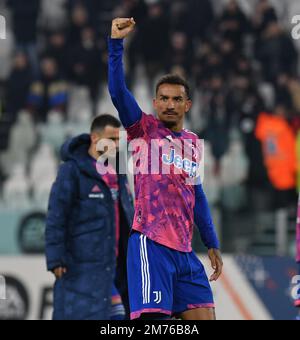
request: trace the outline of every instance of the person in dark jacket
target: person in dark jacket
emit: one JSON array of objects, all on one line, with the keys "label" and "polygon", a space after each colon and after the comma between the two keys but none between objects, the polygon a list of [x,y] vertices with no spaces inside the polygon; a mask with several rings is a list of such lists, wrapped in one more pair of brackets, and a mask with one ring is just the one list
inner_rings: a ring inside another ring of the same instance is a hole
[{"label": "person in dark jacket", "polygon": [[32,74],[28,59],[28,57],[22,52],[17,52],[14,57],[13,63],[13,67],[10,75],[6,83],[6,110],[9,114],[12,121],[16,121],[15,120],[19,111],[20,111],[26,107],[28,95],[30,89],[30,85],[32,81]]},{"label": "person in dark jacket", "polygon": [[11,11],[11,15],[13,22],[12,28],[13,28],[14,37],[17,49],[25,53],[28,57],[30,66],[35,76],[38,76],[39,72],[39,67],[37,43],[38,33],[38,19],[40,11],[41,0],[7,0],[7,5]]},{"label": "person in dark jacket", "polygon": [[46,55],[41,59],[41,76],[34,80],[30,86],[27,102],[28,109],[34,116],[37,122],[46,122],[49,111],[54,110],[66,114],[68,99],[68,84],[64,77],[59,70],[58,65],[55,59]]},{"label": "person in dark jacket", "polygon": [[[100,140],[107,139],[115,141],[118,150],[120,122],[113,117],[106,114],[95,119],[91,128],[91,134],[82,135],[67,142],[62,148],[62,158],[64,162],[60,167],[57,178],[51,192],[46,227],[46,250],[47,268],[55,274],[56,278],[54,290],[54,319],[73,320],[104,320],[115,319],[121,307],[118,294],[122,296],[123,303],[127,313],[129,312],[126,273],[127,242],[133,218],[133,202],[126,175],[118,175],[116,170],[106,175],[101,176],[97,170],[97,160],[101,154],[97,150],[97,145]],[[116,308],[113,312],[112,304]]]}]

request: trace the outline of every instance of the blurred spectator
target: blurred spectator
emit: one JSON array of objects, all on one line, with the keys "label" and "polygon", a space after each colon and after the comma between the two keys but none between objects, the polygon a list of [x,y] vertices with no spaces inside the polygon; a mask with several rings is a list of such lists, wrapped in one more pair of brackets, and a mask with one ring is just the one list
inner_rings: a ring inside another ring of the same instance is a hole
[{"label": "blurred spectator", "polygon": [[222,62],[222,73],[227,76],[230,76],[237,62],[237,50],[233,42],[229,39],[224,39],[220,42],[219,51]]},{"label": "blurred spectator", "polygon": [[38,71],[37,39],[38,33],[38,29],[37,24],[40,6],[40,0],[8,0],[7,3],[10,8],[12,12],[13,23],[13,27],[16,43],[17,49],[20,49],[27,53],[28,56],[35,75],[37,75]]},{"label": "blurred spectator", "polygon": [[69,46],[72,47],[73,45],[78,43],[81,39],[81,32],[87,25],[88,27],[90,23],[89,19],[89,15],[86,8],[80,4],[76,4],[71,10],[70,17],[70,25],[68,39]]},{"label": "blurred spectator", "polygon": [[202,99],[204,106],[204,112],[207,116],[207,127],[204,133],[205,138],[211,143],[212,151],[214,156],[217,161],[216,174],[218,173],[218,163],[221,158],[227,150],[229,141],[229,125],[230,121],[226,111],[226,87],[223,78],[219,75],[213,75],[208,84],[209,84],[207,91],[204,94]]},{"label": "blurred spectator", "polygon": [[196,54],[194,64],[194,68],[196,77],[196,81],[197,85],[204,85],[201,83],[205,82],[213,76],[217,74],[218,75],[223,75],[225,72],[222,65],[222,60],[220,55],[217,50],[212,43],[205,41],[198,47]]},{"label": "blurred spectator", "polygon": [[[145,20],[141,23],[139,32],[140,36],[142,58],[146,68],[146,73],[149,83],[151,91],[155,77],[161,72],[164,72],[163,68],[162,61],[165,60],[166,54],[169,47],[169,22],[168,17],[166,13],[162,4],[158,2],[154,2],[149,4],[148,11],[148,15]],[[155,44],[152,43],[154,38]]]},{"label": "blurred spectator", "polygon": [[258,37],[260,37],[267,27],[271,22],[276,22],[278,19],[276,11],[271,5],[269,0],[259,0],[257,4],[255,9],[255,13],[253,19],[253,23],[254,29]]},{"label": "blurred spectator", "polygon": [[52,33],[51,32],[47,40],[47,44],[45,49],[44,54],[50,57],[55,60],[60,71],[66,74],[68,70],[69,67],[68,62],[68,49],[66,35],[64,31],[56,31]]},{"label": "blurred spectator", "polygon": [[17,52],[15,56],[13,62],[13,67],[10,75],[7,81],[6,90],[6,110],[10,117],[13,122],[17,114],[20,110],[25,108],[27,104],[27,99],[31,82],[32,82],[32,74],[27,55],[21,52]]},{"label": "blurred spectator", "polygon": [[232,84],[231,89],[228,94],[226,100],[226,107],[228,119],[230,119],[230,123],[229,123],[231,127],[238,127],[244,115],[254,119],[257,117],[259,106],[259,97],[255,90],[250,78],[243,75],[239,75],[234,76],[232,80]]},{"label": "blurred spectator", "polygon": [[187,35],[183,32],[174,32],[171,37],[171,45],[166,54],[165,70],[169,73],[177,73],[173,71],[176,68],[181,68],[185,74],[185,78],[191,76],[193,57],[193,52],[192,45],[189,41]]},{"label": "blurred spectator", "polygon": [[222,37],[227,39],[231,41],[237,48],[241,48],[243,45],[243,38],[245,34],[249,31],[249,23],[247,18],[239,6],[236,0],[229,0],[221,16],[218,20],[218,27]]},{"label": "blurred spectator", "polygon": [[246,56],[241,54],[237,58],[235,68],[235,72],[238,74],[249,78],[249,80],[253,81],[253,71],[252,67],[251,62]]},{"label": "blurred spectator", "polygon": [[28,102],[29,107],[34,116],[37,121],[45,121],[50,110],[56,110],[64,113],[66,112],[66,108],[68,96],[68,87],[66,82],[61,76],[57,67],[55,60],[49,57],[44,57],[41,62],[41,77],[36,81],[32,83],[29,95]]},{"label": "blurred spectator", "polygon": [[284,207],[291,203],[295,197],[297,164],[296,155],[296,136],[286,120],[286,116],[287,110],[285,106],[279,103],[275,106],[274,114],[260,113],[257,124],[256,131],[257,138],[261,141],[263,150],[264,160],[267,170],[269,178],[276,193],[274,196],[275,200],[275,208],[279,208]]},{"label": "blurred spectator", "polygon": [[[113,14],[122,14],[122,17],[134,17],[136,22],[137,22],[138,27],[141,23],[143,19],[144,20],[147,15],[147,6],[145,0],[122,0],[118,2],[120,3],[119,4],[115,9],[115,13]],[[119,15],[113,15],[116,17]]]},{"label": "blurred spectator", "polygon": [[214,13],[211,2],[210,0],[204,0],[200,1],[196,0],[164,0],[163,2],[165,5],[166,10],[168,10],[170,18],[170,27],[173,32],[180,31],[185,32],[191,41],[198,38],[202,39],[206,37],[207,32],[210,26],[214,20]]},{"label": "blurred spectator", "polygon": [[[121,0],[67,0],[67,8],[69,11],[74,13],[74,9],[83,8],[86,13],[88,20],[87,24],[92,27],[102,36],[107,36],[109,33],[108,25],[112,18],[113,13],[115,8],[120,4]],[[79,12],[77,12],[77,19],[79,19]]]},{"label": "blurred spectator", "polygon": [[69,59],[70,75],[70,80],[77,85],[89,87],[88,88],[90,92],[90,96],[95,104],[99,91],[100,81],[104,81],[106,72],[106,68],[102,61],[101,55],[105,53],[97,47],[96,38],[94,30],[90,27],[87,27],[82,30],[81,34],[81,38],[79,42],[72,48]]},{"label": "blurred spectator", "polygon": [[41,20],[43,29],[47,31],[57,31],[58,29],[62,29],[66,26],[67,20],[67,12],[65,7],[66,3],[66,0],[42,0],[41,9]]},{"label": "blurred spectator", "polygon": [[209,0],[200,0],[202,1],[194,0],[185,1],[187,9],[186,14],[187,15],[183,18],[186,26],[187,24],[187,29],[186,31],[188,35],[192,39],[196,37],[202,39],[207,38],[207,34],[209,29],[213,23],[215,18],[215,15],[213,11],[212,2]]},{"label": "blurred spectator", "polygon": [[282,104],[284,104],[284,106],[290,110],[291,110],[293,104],[292,102],[292,98],[289,87],[289,75],[285,73],[280,73],[278,76],[274,85],[275,89],[276,97],[276,101]]},{"label": "blurred spectator", "polygon": [[298,55],[292,40],[283,30],[279,23],[275,21],[269,23],[267,27],[263,33],[262,38],[259,43],[257,47],[257,58],[261,61],[263,73],[266,80],[271,81],[276,81],[277,76],[281,73],[295,74],[297,71]]},{"label": "blurred spectator", "polygon": [[[188,30],[188,21],[190,20],[186,20],[188,13],[188,5],[187,1],[180,0],[177,0],[173,1],[165,1],[165,8],[168,8],[170,12],[169,16],[170,22],[170,30],[174,32],[179,31],[186,32],[187,34]],[[192,21],[192,17],[188,18]]]}]

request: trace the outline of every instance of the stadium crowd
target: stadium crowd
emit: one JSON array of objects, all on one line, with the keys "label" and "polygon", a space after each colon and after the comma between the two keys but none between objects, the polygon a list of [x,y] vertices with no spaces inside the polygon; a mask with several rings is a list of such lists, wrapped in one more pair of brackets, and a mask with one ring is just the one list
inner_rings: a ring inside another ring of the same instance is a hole
[{"label": "stadium crowd", "polygon": [[[186,122],[187,126],[207,141],[205,185],[210,203],[222,209],[223,223],[229,226],[223,240],[232,240],[232,228],[237,235],[241,218],[233,221],[232,213],[243,216],[244,228],[253,231],[253,220],[244,216],[259,216],[255,212],[289,207],[296,202],[296,174],[297,170],[296,147],[297,134],[300,130],[300,98],[299,51],[284,21],[282,11],[269,0],[254,1],[247,7],[243,1],[185,0],[55,0],[51,1],[33,0],[1,0],[0,4],[7,15],[9,25],[6,40],[0,43],[0,92],[1,106],[0,129],[0,182],[3,201],[13,205],[24,201],[24,195],[36,202],[47,196],[58,165],[57,155],[60,146],[67,136],[81,132],[98,112],[99,104],[106,97],[107,75],[107,38],[112,17],[134,17],[137,23],[137,31],[127,45],[127,78],[130,88],[134,91],[142,68],[146,97],[152,95],[156,78],[165,73],[180,73],[192,83],[194,107]],[[254,222],[255,228],[260,229],[264,216]],[[229,242],[228,247],[236,246]]]}]

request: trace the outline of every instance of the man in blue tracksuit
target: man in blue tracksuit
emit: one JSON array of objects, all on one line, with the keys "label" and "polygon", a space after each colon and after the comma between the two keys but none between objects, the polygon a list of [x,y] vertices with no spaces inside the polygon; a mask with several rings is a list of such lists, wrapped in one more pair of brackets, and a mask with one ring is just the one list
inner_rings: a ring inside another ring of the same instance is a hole
[{"label": "man in blue tracksuit", "polygon": [[[55,274],[56,280],[54,290],[54,319],[97,320],[106,320],[113,319],[120,311],[120,302],[117,295],[121,295],[128,315],[128,300],[126,276],[126,259],[128,235],[133,218],[133,202],[126,176],[118,175],[117,169],[106,175],[99,175],[96,161],[101,154],[97,150],[97,145],[100,140],[107,139],[115,141],[116,148],[118,152],[120,122],[112,116],[104,115],[95,119],[91,128],[91,134],[82,135],[67,142],[62,148],[61,156],[64,162],[60,167],[56,181],[53,186],[50,197],[46,228],[46,250],[47,268]],[[112,300],[116,306],[115,316],[112,312]]]}]

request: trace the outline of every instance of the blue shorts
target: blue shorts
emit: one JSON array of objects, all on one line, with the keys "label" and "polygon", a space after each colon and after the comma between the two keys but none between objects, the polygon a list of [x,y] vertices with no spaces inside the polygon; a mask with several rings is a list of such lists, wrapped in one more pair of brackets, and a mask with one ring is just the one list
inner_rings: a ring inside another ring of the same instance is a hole
[{"label": "blue shorts", "polygon": [[214,302],[212,292],[204,267],[194,252],[188,253],[183,253],[166,247],[150,240],[145,236],[135,231],[130,237],[128,247],[128,283],[131,315],[131,319],[136,319],[145,313],[157,313],[169,315],[176,315],[191,309],[200,308],[214,308]]}]

